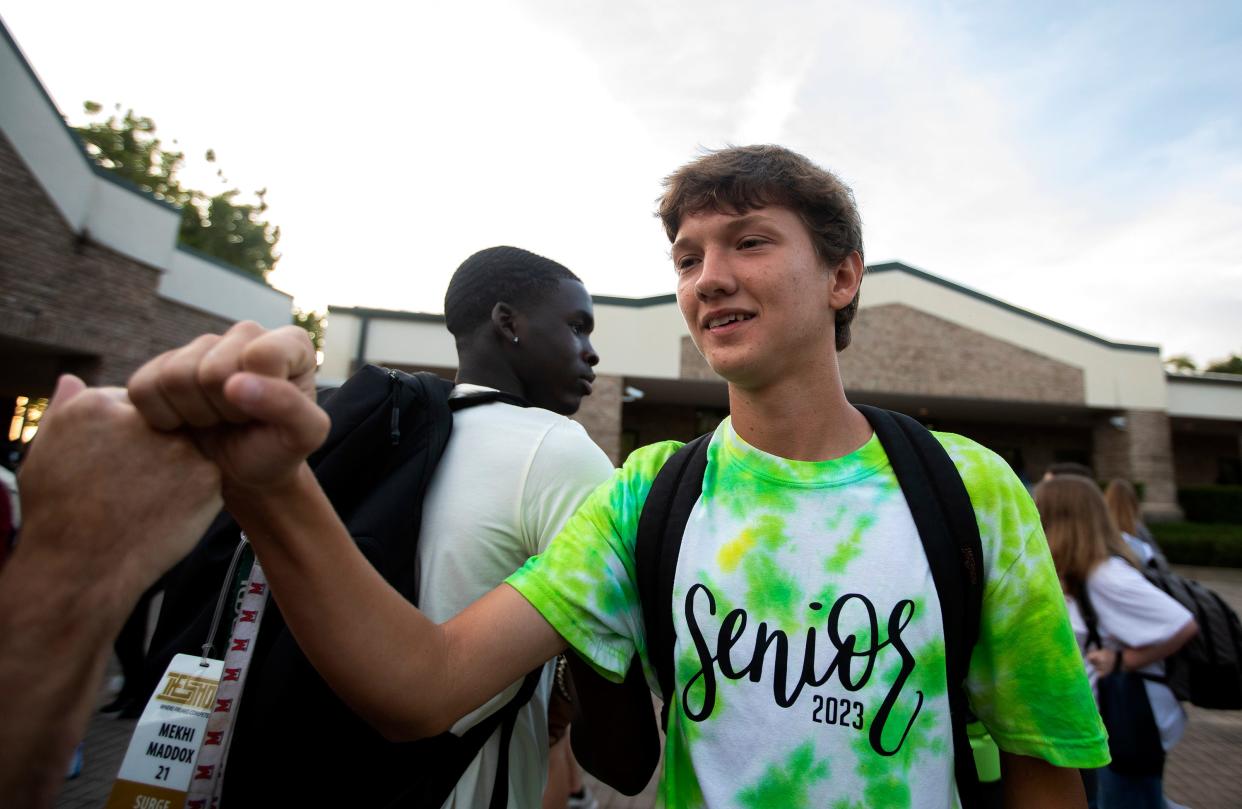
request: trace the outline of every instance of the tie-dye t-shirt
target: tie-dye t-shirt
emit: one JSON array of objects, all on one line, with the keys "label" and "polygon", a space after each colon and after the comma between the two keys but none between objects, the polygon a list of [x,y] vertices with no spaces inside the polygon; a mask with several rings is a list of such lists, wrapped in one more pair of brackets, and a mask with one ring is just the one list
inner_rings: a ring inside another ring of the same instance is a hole
[{"label": "tie-dye t-shirt", "polygon": [[[726,418],[711,440],[702,494],[685,529],[673,591],[676,677],[659,799],[665,807],[828,807],[832,808],[957,806],[940,606],[914,521],[877,437],[846,457],[824,462],[791,462],[746,445]],[[963,476],[980,526],[986,571],[981,628],[967,678],[971,705],[1003,750],[1041,758],[1063,767],[1098,767],[1108,762],[1107,745],[1035,507],[1020,482],[999,456],[958,435],[936,434]],[[679,444],[668,442],[638,449],[616,475],[592,494],[542,556],[533,559],[508,580],[585,659],[612,679],[620,679],[637,650],[654,688],[634,579],[637,520],[653,478]]]}]

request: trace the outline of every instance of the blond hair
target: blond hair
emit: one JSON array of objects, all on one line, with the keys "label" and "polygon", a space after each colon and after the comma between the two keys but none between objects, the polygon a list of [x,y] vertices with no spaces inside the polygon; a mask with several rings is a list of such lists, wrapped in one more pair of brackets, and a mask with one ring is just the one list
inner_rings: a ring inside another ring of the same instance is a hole
[{"label": "blond hair", "polygon": [[1138,563],[1111,517],[1098,487],[1094,481],[1077,475],[1062,475],[1042,481],[1035,487],[1034,498],[1057,571],[1065,591],[1071,594],[1081,592],[1094,569],[1113,555],[1119,556],[1137,568]]},{"label": "blond hair", "polygon": [[1138,537],[1140,531],[1141,515],[1139,500],[1135,489],[1128,481],[1121,479],[1113,479],[1108,484],[1104,493],[1104,498],[1110,515],[1120,531],[1133,535]]}]

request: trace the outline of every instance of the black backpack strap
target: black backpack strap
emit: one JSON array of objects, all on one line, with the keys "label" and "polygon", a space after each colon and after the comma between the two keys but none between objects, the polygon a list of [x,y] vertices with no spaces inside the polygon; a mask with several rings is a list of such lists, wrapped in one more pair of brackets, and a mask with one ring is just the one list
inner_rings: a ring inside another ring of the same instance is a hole
[{"label": "black backpack strap", "polygon": [[508,801],[509,747],[518,712],[528,703],[539,683],[543,670],[542,665],[527,674],[518,691],[509,702],[468,729],[459,736],[449,731],[428,739],[389,746],[393,748],[407,748],[405,755],[390,756],[381,766],[399,769],[417,761],[419,766],[408,770],[402,775],[407,780],[403,789],[395,791],[382,805],[382,809],[408,809],[412,807],[435,809],[443,804],[456,787],[462,775],[497,729],[501,730],[500,748],[490,807],[503,809]]},{"label": "black backpack strap", "polygon": [[662,724],[666,728],[674,684],[674,637],[672,591],[682,537],[690,514],[701,493],[711,433],[707,433],[686,444],[669,457],[655,478],[641,511],[636,538],[635,554],[637,587],[642,609],[649,661],[656,673],[663,701]]},{"label": "black backpack strap", "polygon": [[1102,649],[1102,641],[1098,629],[1098,617],[1088,593],[1086,582],[1073,585],[1071,593],[1078,605],[1080,613],[1087,628],[1087,649],[1093,648]]},{"label": "black backpack strap", "polygon": [[[523,706],[529,702],[539,682],[543,670],[541,666],[528,674],[516,695],[497,714],[501,731],[500,747],[497,766],[489,809],[506,809],[508,802],[509,751],[513,732],[517,716]],[[482,747],[482,741],[474,752],[475,756]],[[490,733],[483,740],[490,737]],[[472,755],[469,760],[474,760]]]},{"label": "black backpack strap", "polygon": [[958,790],[964,809],[980,806],[979,782],[966,729],[970,714],[964,686],[971,654],[978,637],[983,589],[982,546],[973,508],[957,467],[934,436],[916,420],[902,414],[862,405],[856,407],[868,419],[886,452],[916,524],[936,589],[943,617],[948,689]]}]

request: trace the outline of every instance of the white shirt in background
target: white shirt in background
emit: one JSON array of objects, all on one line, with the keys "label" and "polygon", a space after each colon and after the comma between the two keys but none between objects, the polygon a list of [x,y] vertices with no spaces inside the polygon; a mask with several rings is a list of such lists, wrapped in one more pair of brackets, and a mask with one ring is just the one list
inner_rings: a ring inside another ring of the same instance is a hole
[{"label": "white shirt in background", "polygon": [[[607,457],[576,422],[546,410],[492,402],[467,408],[455,413],[451,437],[425,496],[418,552],[418,606],[432,621],[445,622],[495,587],[545,547],[589,493],[614,471]],[[551,681],[551,663],[530,702],[519,712],[510,745],[508,808],[539,807],[548,771],[547,707]],[[500,749],[499,729],[474,759],[443,806],[447,809],[475,809],[489,805]],[[520,688],[520,680],[452,727],[459,735],[507,703]],[[457,385],[454,396],[490,390],[476,385]]]},{"label": "white shirt in background", "polygon": [[[1189,610],[1148,581],[1140,572],[1120,558],[1110,557],[1092,572],[1087,581],[1088,594],[1097,615],[1098,629],[1103,647],[1114,650],[1126,647],[1141,647],[1168,640],[1193,618]],[[1180,739],[1186,727],[1186,714],[1168,685],[1145,680],[1145,686],[1164,749],[1168,752]],[[1088,629],[1074,598],[1066,597],[1071,623],[1080,647],[1085,656]],[[1142,672],[1163,676],[1166,670],[1162,660],[1142,668]],[[1092,665],[1086,665],[1092,688],[1096,688],[1099,676]]]}]

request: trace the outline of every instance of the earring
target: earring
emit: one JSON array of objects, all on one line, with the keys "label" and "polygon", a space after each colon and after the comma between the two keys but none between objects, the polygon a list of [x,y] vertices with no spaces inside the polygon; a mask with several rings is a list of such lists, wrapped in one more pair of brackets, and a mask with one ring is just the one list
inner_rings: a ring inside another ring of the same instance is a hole
[{"label": "earring", "polygon": [[513,343],[516,344],[519,342],[519,338],[516,336],[514,336],[512,340]]}]

